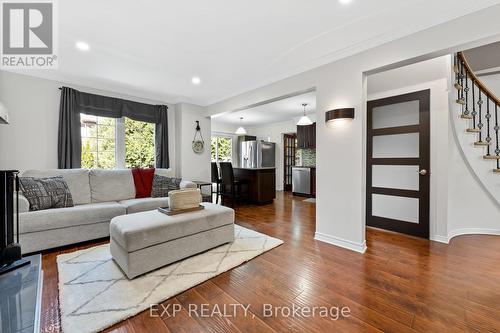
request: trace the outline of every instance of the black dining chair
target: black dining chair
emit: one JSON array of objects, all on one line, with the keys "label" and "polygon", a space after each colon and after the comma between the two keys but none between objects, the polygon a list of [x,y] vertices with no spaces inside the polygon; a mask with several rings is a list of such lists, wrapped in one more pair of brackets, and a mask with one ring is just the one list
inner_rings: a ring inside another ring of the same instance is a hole
[{"label": "black dining chair", "polygon": [[221,162],[219,163],[221,175],[221,192],[222,204],[224,205],[226,197],[231,199],[231,207],[234,207],[234,203],[248,197],[248,181],[235,179],[232,164],[231,162]]},{"label": "black dining chair", "polygon": [[212,184],[215,184],[215,192],[213,185],[211,194],[213,198],[214,192],[216,195],[216,203],[218,203],[219,197],[221,193],[221,186],[222,180],[219,173],[219,169],[216,162],[211,162],[211,180]]}]

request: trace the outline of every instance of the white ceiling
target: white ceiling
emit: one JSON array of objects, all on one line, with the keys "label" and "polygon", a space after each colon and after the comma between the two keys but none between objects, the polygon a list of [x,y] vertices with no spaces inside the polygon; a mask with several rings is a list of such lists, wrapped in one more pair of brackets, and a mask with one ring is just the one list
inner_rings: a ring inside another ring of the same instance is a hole
[{"label": "white ceiling", "polygon": [[214,123],[229,125],[239,125],[240,123],[240,116],[244,118],[241,122],[242,126],[256,126],[270,124],[292,120],[293,118],[302,116],[303,112],[302,104],[307,102],[306,113],[309,114],[313,114],[316,110],[316,96],[315,92],[312,92],[304,94],[280,100],[248,109],[227,113],[212,117],[212,123]]},{"label": "white ceiling", "polygon": [[[187,0],[181,1],[159,0],[126,1],[120,0],[58,0],[59,69],[55,71],[32,71],[27,74],[74,84],[168,102],[190,102],[202,105],[207,105],[349,55],[430,27],[500,2],[500,0],[356,0],[345,6],[337,0],[314,0],[300,1],[278,0]],[[76,41],[89,42],[90,51],[84,54],[73,47]],[[195,87],[191,82],[192,76],[200,76],[202,84]]]}]

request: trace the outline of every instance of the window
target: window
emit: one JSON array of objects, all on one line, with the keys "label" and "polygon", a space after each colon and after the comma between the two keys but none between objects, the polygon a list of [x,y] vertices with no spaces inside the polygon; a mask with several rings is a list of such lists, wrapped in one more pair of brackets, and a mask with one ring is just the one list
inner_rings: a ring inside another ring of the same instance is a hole
[{"label": "window", "polygon": [[136,121],[125,117],[125,168],[154,167],[155,163],[155,157],[154,134],[155,124]]},{"label": "window", "polygon": [[113,118],[100,117],[89,115],[81,114],[81,126],[82,148],[81,162],[82,168],[116,168],[116,156],[115,152],[116,142],[115,136],[116,124],[116,120]]},{"label": "window", "polygon": [[211,152],[212,162],[232,162],[232,137],[216,136],[211,137]]},{"label": "window", "polygon": [[154,130],[155,124],[148,123],[132,120],[128,118],[122,118],[118,119],[81,114],[81,126],[82,148],[82,168],[101,168],[105,169],[120,168],[153,167],[155,163]]}]

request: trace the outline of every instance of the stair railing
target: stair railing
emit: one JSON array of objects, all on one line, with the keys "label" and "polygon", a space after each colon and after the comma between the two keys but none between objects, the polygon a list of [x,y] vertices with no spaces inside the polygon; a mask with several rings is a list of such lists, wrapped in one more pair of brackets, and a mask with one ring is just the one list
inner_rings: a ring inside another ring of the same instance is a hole
[{"label": "stair railing", "polygon": [[466,58],[462,52],[458,52],[454,58],[455,86],[457,92],[457,98],[456,102],[461,106],[461,118],[468,120],[471,125],[466,132],[477,134],[478,140],[473,144],[477,147],[486,147],[486,154],[482,157],[486,160],[496,160],[496,167],[493,171],[500,174],[500,166],[499,115],[498,110],[500,103],[500,99],[488,89],[472,70]]}]

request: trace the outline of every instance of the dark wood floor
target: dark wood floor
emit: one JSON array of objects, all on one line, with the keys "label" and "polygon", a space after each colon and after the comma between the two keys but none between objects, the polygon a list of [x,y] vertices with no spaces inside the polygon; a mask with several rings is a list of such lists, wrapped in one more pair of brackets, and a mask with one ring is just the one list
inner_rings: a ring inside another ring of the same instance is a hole
[{"label": "dark wood floor", "polygon": [[[281,193],[271,206],[237,208],[237,224],[284,240],[285,244],[250,261],[164,302],[164,304],[182,304],[183,310],[174,318],[155,318],[144,312],[110,328],[109,332],[264,332],[438,332],[500,332],[500,238],[493,236],[464,236],[454,239],[449,246],[372,229],[367,230],[368,251],[362,255],[313,240],[315,225],[315,205]],[[92,244],[46,253],[43,257],[44,280],[42,332],[59,332],[59,317],[56,255],[97,244]],[[280,306],[326,306],[349,307],[352,316],[335,321],[325,318],[305,318],[264,317],[262,309],[264,303]],[[223,305],[235,303],[250,304],[250,311],[256,317],[239,315],[233,318],[200,318],[188,316],[188,305],[204,303]]]}]

